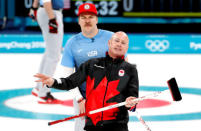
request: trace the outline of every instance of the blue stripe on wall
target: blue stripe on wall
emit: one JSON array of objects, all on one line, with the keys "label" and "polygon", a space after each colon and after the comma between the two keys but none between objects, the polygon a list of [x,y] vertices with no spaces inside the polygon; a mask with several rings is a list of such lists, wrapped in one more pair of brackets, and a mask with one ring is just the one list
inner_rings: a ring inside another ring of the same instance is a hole
[{"label": "blue stripe on wall", "polygon": [[[129,46],[128,53],[143,54],[196,54],[201,54],[201,34],[128,34],[129,38]],[[44,44],[43,39],[41,34],[34,34],[24,35],[22,34],[18,35],[9,34],[5,35],[0,35],[0,53],[43,53],[45,45]],[[66,34],[64,35],[63,46],[64,46],[66,42],[73,34]]]}]

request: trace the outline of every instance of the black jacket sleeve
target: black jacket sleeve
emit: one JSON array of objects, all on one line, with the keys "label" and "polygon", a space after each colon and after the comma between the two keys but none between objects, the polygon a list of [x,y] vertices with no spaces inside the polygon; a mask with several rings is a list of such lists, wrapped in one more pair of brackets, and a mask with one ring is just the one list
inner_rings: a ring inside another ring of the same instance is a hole
[{"label": "black jacket sleeve", "polygon": [[128,91],[128,96],[127,97],[131,96],[136,97],[140,96],[139,95],[139,86],[138,73],[135,65],[134,64],[130,70],[131,72],[131,76],[127,87]]},{"label": "black jacket sleeve", "polygon": [[[139,96],[139,84],[138,73],[136,68],[137,67],[133,65],[131,69],[131,75],[128,85],[127,89],[128,87],[128,92],[127,90],[128,94],[127,93],[128,96],[126,97],[132,96],[138,98]],[[136,105],[130,108],[126,108],[129,110],[133,112],[136,110]]]},{"label": "black jacket sleeve", "polygon": [[85,80],[86,82],[86,77],[88,73],[88,69],[90,61],[86,61],[88,62],[83,63],[76,72],[71,75],[70,76],[65,78],[61,78],[58,80],[55,79],[55,80],[51,88],[53,88],[63,90],[69,90],[81,85]]}]

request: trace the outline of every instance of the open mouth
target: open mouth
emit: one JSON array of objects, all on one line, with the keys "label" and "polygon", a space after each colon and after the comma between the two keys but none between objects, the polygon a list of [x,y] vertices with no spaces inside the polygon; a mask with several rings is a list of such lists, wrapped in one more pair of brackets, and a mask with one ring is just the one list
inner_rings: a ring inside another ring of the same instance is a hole
[{"label": "open mouth", "polygon": [[117,51],[121,51],[121,49],[117,48],[113,48]]}]

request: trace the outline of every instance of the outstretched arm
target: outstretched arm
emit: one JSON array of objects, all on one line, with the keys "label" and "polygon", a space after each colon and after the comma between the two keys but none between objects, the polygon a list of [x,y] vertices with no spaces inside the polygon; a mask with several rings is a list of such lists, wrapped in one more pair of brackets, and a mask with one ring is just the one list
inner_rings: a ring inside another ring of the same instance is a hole
[{"label": "outstretched arm", "polygon": [[84,63],[83,63],[77,71],[69,76],[69,77],[57,79],[52,78],[43,74],[37,73],[39,74],[37,74],[33,76],[39,78],[39,79],[35,81],[38,82],[42,82],[44,86],[45,84],[51,88],[54,88],[62,90],[70,90],[76,87],[81,85],[85,80],[86,82],[86,78],[88,70],[88,64],[90,63],[86,62]]},{"label": "outstretched arm", "polygon": [[38,8],[39,0],[34,0],[32,6],[34,8]]},{"label": "outstretched arm", "polygon": [[72,81],[70,77],[65,78],[55,79],[40,73],[36,73],[38,74],[34,75],[34,77],[40,78],[34,82],[42,82],[43,86],[46,85],[49,87],[47,88],[53,88],[61,90],[68,90],[72,89],[76,87],[76,86],[72,84],[76,82]]},{"label": "outstretched arm", "polygon": [[44,6],[45,9],[49,18],[50,19],[54,19],[55,17],[52,6],[52,4],[51,0],[43,0]]}]

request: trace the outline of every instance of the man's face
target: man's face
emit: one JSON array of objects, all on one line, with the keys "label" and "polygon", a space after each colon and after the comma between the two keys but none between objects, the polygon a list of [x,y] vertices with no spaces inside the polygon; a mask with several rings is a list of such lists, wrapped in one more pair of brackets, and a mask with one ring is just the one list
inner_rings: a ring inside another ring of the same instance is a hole
[{"label": "man's face", "polygon": [[79,24],[81,28],[82,31],[86,33],[90,33],[94,30],[93,29],[97,27],[98,19],[96,15],[92,13],[86,13],[88,12],[80,14],[79,19]]},{"label": "man's face", "polygon": [[114,57],[120,57],[125,55],[128,49],[128,45],[129,41],[127,35],[126,35],[123,33],[115,33],[112,38],[113,39],[109,40],[108,47],[109,45],[109,51],[113,58]]}]

